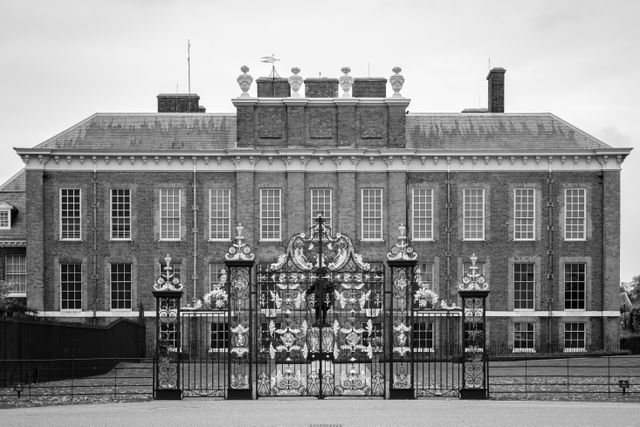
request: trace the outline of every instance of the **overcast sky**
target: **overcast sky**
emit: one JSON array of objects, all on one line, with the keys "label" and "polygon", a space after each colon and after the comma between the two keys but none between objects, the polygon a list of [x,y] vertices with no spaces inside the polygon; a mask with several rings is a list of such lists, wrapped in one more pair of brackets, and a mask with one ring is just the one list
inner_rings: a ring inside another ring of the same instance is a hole
[{"label": "overcast sky", "polygon": [[[402,95],[411,98],[410,112],[458,112],[467,107],[487,106],[486,76],[489,64],[506,68],[505,112],[551,112],[614,147],[637,147],[640,140],[640,1],[480,1],[423,0],[313,1],[179,1],[161,0],[57,1],[0,0],[0,179],[2,183],[23,166],[12,147],[32,147],[97,112],[155,112],[157,93],[187,90],[187,40],[191,41],[191,87],[209,112],[234,112],[230,99],[241,93],[235,81],[241,65],[248,65],[254,78],[267,75],[270,69],[258,59],[272,53],[282,60],[277,64],[280,75],[288,77],[292,66],[300,66],[303,77],[325,76],[338,77],[342,66],[351,66],[353,76],[390,76],[393,66],[401,66],[406,80]],[[632,152],[622,167],[622,281],[640,273],[640,198],[634,184],[640,182],[640,150]]]}]

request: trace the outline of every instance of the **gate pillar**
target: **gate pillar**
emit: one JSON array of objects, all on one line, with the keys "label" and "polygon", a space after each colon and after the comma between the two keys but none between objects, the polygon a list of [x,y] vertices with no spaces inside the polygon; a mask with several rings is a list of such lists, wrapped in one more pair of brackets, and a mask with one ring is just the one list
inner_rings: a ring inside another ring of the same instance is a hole
[{"label": "gate pillar", "polygon": [[236,242],[231,245],[225,255],[225,263],[228,275],[229,300],[227,318],[227,382],[228,386],[227,399],[253,399],[253,381],[252,368],[254,353],[256,346],[253,339],[254,328],[251,297],[255,298],[255,292],[252,285],[252,271],[255,261],[251,247],[245,242],[245,238],[242,234],[244,228],[240,222],[236,228],[237,233]]},{"label": "gate pillar", "polygon": [[154,390],[154,398],[158,400],[182,400],[182,393],[180,379],[180,321],[180,303],[183,292],[183,286],[178,275],[173,273],[173,267],[171,267],[171,257],[167,254],[162,272],[154,284],[152,293],[156,301],[156,348],[154,364],[155,373]]},{"label": "gate pillar", "polygon": [[470,258],[472,263],[469,273],[465,273],[459,286],[459,294],[462,300],[463,318],[462,324],[463,344],[462,366],[463,380],[460,396],[461,399],[485,399],[489,398],[488,387],[488,370],[486,348],[486,299],[489,293],[489,285],[484,276],[478,273],[478,268],[476,264],[477,258],[474,253]]},{"label": "gate pillar", "polygon": [[390,317],[386,327],[388,331],[387,346],[387,352],[390,364],[390,399],[415,399],[414,373],[414,358],[412,333],[413,323],[412,296],[411,292],[414,281],[414,272],[417,261],[417,255],[407,241],[405,225],[400,225],[398,241],[387,255],[387,263],[390,269],[391,289]]}]

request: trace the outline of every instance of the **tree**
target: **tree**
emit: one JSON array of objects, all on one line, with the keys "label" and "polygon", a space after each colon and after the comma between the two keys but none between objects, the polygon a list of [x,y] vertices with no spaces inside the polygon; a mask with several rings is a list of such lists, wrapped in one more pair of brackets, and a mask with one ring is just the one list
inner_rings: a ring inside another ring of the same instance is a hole
[{"label": "tree", "polygon": [[632,303],[640,302],[640,275],[636,275],[628,282],[621,282],[621,292],[626,291]]}]

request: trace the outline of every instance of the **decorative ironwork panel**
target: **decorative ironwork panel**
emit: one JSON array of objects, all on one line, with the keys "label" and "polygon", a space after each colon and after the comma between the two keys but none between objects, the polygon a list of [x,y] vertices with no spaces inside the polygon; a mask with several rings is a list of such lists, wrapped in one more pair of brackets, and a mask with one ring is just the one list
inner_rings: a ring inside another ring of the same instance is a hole
[{"label": "decorative ironwork panel", "polygon": [[[379,385],[380,377],[384,382],[385,370],[382,360],[384,297],[384,265],[365,263],[355,251],[353,243],[348,236],[340,234],[332,235],[321,216],[308,233],[299,233],[289,239],[286,252],[274,264],[261,264],[257,266],[256,281],[257,354],[256,362],[258,377],[257,396],[336,396],[349,395],[384,396],[384,386]],[[378,381],[373,388],[373,378]]]}]

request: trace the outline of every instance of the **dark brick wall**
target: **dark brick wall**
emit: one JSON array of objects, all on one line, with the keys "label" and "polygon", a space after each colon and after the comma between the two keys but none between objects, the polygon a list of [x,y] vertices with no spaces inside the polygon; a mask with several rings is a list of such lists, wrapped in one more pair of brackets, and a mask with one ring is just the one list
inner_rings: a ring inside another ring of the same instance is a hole
[{"label": "dark brick wall", "polygon": [[290,96],[290,86],[286,78],[274,78],[262,77],[257,79],[257,96],[260,98],[286,98]]},{"label": "dark brick wall", "polygon": [[204,108],[199,106],[199,101],[200,97],[196,94],[161,94],[157,96],[158,106],[158,113],[172,113],[176,112],[180,113],[195,112],[204,112]]},{"label": "dark brick wall", "polygon": [[386,98],[386,90],[387,78],[354,78],[354,81],[352,89],[352,96],[359,98],[369,98],[373,97]]},{"label": "dark brick wall", "polygon": [[305,97],[310,98],[334,98],[338,97],[338,79],[332,78],[308,78],[304,80],[305,93]]},{"label": "dark brick wall", "polygon": [[504,80],[505,70],[501,68],[493,68],[487,77],[488,83],[488,111],[491,113],[504,113],[504,93],[505,89],[504,84]]},{"label": "dark brick wall", "polygon": [[[199,172],[197,178],[197,297],[207,291],[208,262],[221,262],[229,242],[208,242],[208,189],[229,187],[232,191],[232,224],[243,223],[248,242],[253,245],[259,262],[272,261],[284,251],[288,236],[304,230],[311,225],[310,188],[333,187],[333,230],[350,235],[366,261],[382,261],[397,237],[397,225],[408,222],[410,236],[412,187],[434,188],[435,201],[435,241],[412,243],[422,262],[434,262],[440,295],[450,301],[457,301],[457,286],[462,274],[462,265],[475,252],[492,288],[487,304],[490,310],[508,310],[510,290],[509,265],[516,259],[539,259],[537,310],[547,311],[547,299],[551,298],[553,310],[563,310],[562,258],[577,258],[587,260],[589,281],[586,310],[616,310],[618,297],[619,217],[619,173],[553,172],[549,186],[547,172],[476,172],[451,174],[450,206],[451,229],[447,230],[447,173],[353,172],[328,173],[276,172],[243,172],[229,173]],[[27,202],[28,245],[28,304],[40,310],[59,309],[58,264],[61,260],[81,262],[85,273],[83,309],[91,310],[96,297],[98,310],[109,310],[109,283],[108,270],[110,262],[130,262],[135,265],[133,312],[141,301],[147,311],[154,308],[150,285],[158,273],[161,260],[168,252],[182,267],[186,301],[193,300],[193,173],[96,173],[96,194],[93,194],[93,173],[65,172],[28,172],[27,181],[30,196]],[[61,242],[58,238],[58,189],[65,187],[82,188],[83,238],[82,242]],[[513,187],[534,186],[538,194],[536,217],[538,224],[535,242],[513,242]],[[569,242],[563,240],[563,221],[564,189],[573,186],[587,187],[588,213],[587,241]],[[182,190],[182,240],[178,242],[159,242],[158,189],[168,185]],[[486,195],[486,241],[462,241],[462,190],[471,187],[485,188]],[[128,242],[109,241],[109,192],[110,188],[131,188],[133,204],[133,240]],[[384,189],[384,242],[361,242],[361,188],[379,187]],[[282,188],[282,240],[278,242],[259,242],[260,188]],[[616,318],[590,323],[591,344],[600,345],[603,335],[607,344],[617,343]],[[558,340],[561,323],[542,316],[537,333],[538,338]],[[95,235],[97,239],[97,277],[93,279],[93,197],[98,203]],[[500,328],[491,330],[491,341],[510,345],[511,337]],[[491,322],[502,325],[503,320],[491,318]],[[547,227],[554,229],[550,240]],[[550,202],[553,207],[551,212],[546,208]]]}]

